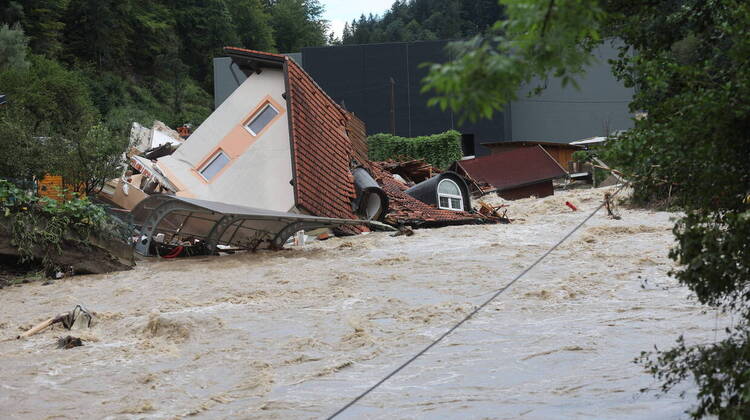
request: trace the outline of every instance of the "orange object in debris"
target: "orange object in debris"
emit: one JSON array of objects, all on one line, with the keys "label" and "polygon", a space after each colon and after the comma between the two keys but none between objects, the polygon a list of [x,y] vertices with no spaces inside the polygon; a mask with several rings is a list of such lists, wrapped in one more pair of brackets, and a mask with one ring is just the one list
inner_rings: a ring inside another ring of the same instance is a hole
[{"label": "orange object in debris", "polygon": [[576,211],[578,210],[577,207],[570,202],[568,201],[566,201],[565,204],[567,206],[574,211]]},{"label": "orange object in debris", "polygon": [[[37,182],[37,194],[41,197],[46,197],[61,202],[71,199],[78,194],[74,192],[74,186],[65,183],[62,176],[46,174],[44,177]],[[80,185],[79,188],[80,191],[84,186]]]},{"label": "orange object in debris", "polygon": [[191,133],[190,127],[189,127],[185,125],[178,127],[176,130],[183,139],[185,139],[189,137]]},{"label": "orange object in debris", "polygon": [[57,176],[46,174],[38,183],[38,195],[42,197],[46,197],[55,200],[59,201],[63,201],[63,193],[64,189],[63,184],[63,180],[62,176]]}]

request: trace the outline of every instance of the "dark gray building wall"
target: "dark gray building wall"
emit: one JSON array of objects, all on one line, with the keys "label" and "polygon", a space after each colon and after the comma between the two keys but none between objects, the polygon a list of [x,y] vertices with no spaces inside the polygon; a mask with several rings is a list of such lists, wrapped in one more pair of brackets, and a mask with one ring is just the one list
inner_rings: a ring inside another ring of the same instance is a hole
[{"label": "dark gray building wall", "polygon": [[228,98],[247,78],[243,71],[228,57],[222,57],[213,59],[214,77],[214,107],[216,108]]},{"label": "dark gray building wall", "polygon": [[633,94],[633,90],[625,87],[615,78],[606,60],[617,58],[617,50],[609,42],[595,50],[596,62],[589,66],[582,77],[577,78],[580,90],[570,85],[563,88],[559,79],[549,79],[543,92],[539,96],[528,97],[528,92],[540,85],[545,86],[544,82],[535,81],[519,90],[519,100],[512,102],[507,110],[511,120],[509,137],[515,140],[573,140],[596,136],[603,136],[617,131],[631,128],[633,125],[628,106]]},{"label": "dark gray building wall", "polygon": [[457,118],[450,112],[443,112],[437,107],[428,107],[429,94],[420,94],[421,82],[429,70],[421,64],[429,62],[445,62],[449,58],[444,48],[449,41],[424,41],[326,47],[306,48],[302,51],[303,67],[336,102],[345,104],[347,109],[356,113],[366,124],[369,134],[390,132],[391,77],[394,81],[395,134],[407,137],[435,134],[452,129],[473,135],[474,147],[478,154],[489,153],[479,143],[505,140],[505,116],[500,112],[494,119],[459,126]]},{"label": "dark gray building wall", "polygon": [[[481,143],[517,140],[572,140],[603,135],[632,127],[631,116],[628,111],[628,103],[633,92],[615,79],[606,60],[616,57],[616,49],[608,43],[595,51],[596,60],[578,80],[580,91],[572,86],[562,87],[558,79],[550,79],[541,95],[528,98],[527,94],[537,83],[521,88],[518,100],[508,105],[504,113],[496,113],[493,119],[459,125],[457,116],[427,105],[428,95],[420,94],[421,82],[428,70],[420,64],[427,62],[444,62],[449,58],[444,48],[448,41],[410,42],[311,48],[303,49],[301,58],[296,54],[290,54],[336,102],[342,103],[366,123],[368,134],[390,131],[390,77],[394,79],[396,134],[407,137],[433,134],[453,129],[472,136],[476,155],[481,156],[490,153]],[[214,81],[215,107],[221,104],[247,77],[229,58],[215,58],[214,63]]]}]

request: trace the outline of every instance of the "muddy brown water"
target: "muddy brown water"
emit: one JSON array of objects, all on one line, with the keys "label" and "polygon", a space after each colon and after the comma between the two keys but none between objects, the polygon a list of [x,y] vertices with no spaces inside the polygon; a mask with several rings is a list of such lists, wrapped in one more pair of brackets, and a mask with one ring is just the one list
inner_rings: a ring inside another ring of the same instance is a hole
[{"label": "muddy brown water", "polygon": [[[511,225],[451,227],[418,231],[413,237],[393,237],[380,233],[332,240],[289,251],[142,263],[134,271],[65,279],[50,285],[32,284],[0,290],[3,313],[0,325],[0,408],[3,418],[55,418],[168,419],[194,415],[199,418],[318,418],[328,416],[434,339],[527,266],[594,208],[602,191],[566,193],[543,200],[517,202],[510,210],[523,219]],[[622,220],[609,220],[601,212],[549,258],[443,342],[341,416],[345,418],[479,418],[507,419],[596,418],[653,419],[683,418],[694,402],[694,384],[683,385],[686,397],[638,392],[659,385],[632,360],[643,350],[668,346],[682,333],[690,343],[712,341],[723,320],[705,311],[666,273],[672,268],[666,255],[672,244],[670,214],[621,209]],[[19,331],[80,302],[95,312],[95,325],[88,331],[70,332],[57,327],[24,341],[11,340]],[[56,340],[69,334],[83,338],[84,347],[57,350]],[[573,213],[563,204],[571,199],[582,211]]]}]

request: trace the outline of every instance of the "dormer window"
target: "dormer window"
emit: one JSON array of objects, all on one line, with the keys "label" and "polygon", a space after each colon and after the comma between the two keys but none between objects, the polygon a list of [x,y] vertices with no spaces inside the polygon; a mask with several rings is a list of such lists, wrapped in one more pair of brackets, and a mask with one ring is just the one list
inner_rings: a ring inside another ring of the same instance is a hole
[{"label": "dormer window", "polygon": [[271,104],[267,104],[257,113],[253,116],[245,126],[246,128],[252,135],[257,136],[279,113]]},{"label": "dormer window", "polygon": [[444,209],[458,211],[464,210],[463,205],[463,198],[460,190],[457,184],[453,181],[449,179],[442,179],[437,187],[439,208]]}]

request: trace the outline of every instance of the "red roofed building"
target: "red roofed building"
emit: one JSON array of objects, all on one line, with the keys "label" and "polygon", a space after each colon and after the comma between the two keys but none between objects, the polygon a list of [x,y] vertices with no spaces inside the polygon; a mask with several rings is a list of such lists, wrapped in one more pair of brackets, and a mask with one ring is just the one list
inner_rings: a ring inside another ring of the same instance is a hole
[{"label": "red roofed building", "polygon": [[506,199],[517,199],[535,196],[539,198],[554,194],[552,180],[558,178],[565,177],[568,173],[539,145],[532,147],[522,147],[497,153],[483,157],[458,161],[453,168],[460,174],[465,176],[476,184],[486,183],[496,189],[499,195]]}]

